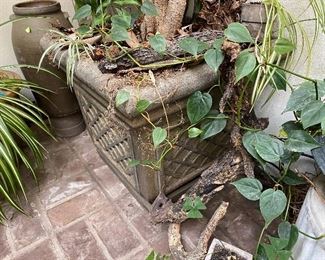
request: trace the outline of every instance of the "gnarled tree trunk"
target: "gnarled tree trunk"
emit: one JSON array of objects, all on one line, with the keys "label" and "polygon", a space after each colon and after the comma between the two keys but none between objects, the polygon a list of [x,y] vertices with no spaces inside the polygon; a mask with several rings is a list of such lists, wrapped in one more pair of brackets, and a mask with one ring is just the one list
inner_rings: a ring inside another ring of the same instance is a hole
[{"label": "gnarled tree trunk", "polygon": [[145,39],[147,35],[154,34],[158,32],[164,36],[164,37],[169,38],[173,37],[176,31],[181,27],[184,14],[185,10],[186,10],[187,0],[153,0],[152,2],[154,3],[159,13],[159,15],[155,17],[151,16],[145,16],[145,18],[141,28],[142,34],[142,38]]}]

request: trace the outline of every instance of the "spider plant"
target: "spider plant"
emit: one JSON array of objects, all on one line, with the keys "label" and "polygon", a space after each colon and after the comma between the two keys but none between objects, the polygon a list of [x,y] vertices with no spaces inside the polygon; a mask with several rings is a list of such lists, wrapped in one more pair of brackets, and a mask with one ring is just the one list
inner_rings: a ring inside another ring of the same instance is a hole
[{"label": "spider plant", "polygon": [[[49,30],[53,35],[58,37],[58,40],[49,46],[43,53],[40,60],[38,68],[40,68],[46,55],[51,54],[53,59],[54,60],[58,59],[58,66],[60,66],[63,55],[61,51],[68,49],[67,56],[65,68],[66,72],[67,84],[72,88],[73,84],[75,68],[76,63],[80,60],[82,54],[84,53],[90,58],[94,47],[90,44],[84,41],[85,37],[89,36],[88,31],[83,32],[79,31],[72,35],[67,35],[61,32],[54,30]],[[62,56],[58,57],[59,53]]]},{"label": "spider plant", "polygon": [[[25,80],[8,78],[7,73],[0,70],[0,161],[0,197],[14,208],[23,213],[23,210],[18,202],[20,192],[26,198],[25,190],[22,177],[19,168],[20,163],[23,163],[32,175],[37,183],[35,169],[40,166],[44,158],[44,148],[29,125],[34,124],[48,134],[51,135],[43,117],[47,115],[30,100],[19,92],[23,89],[30,89],[34,92],[41,93],[42,89],[36,85]],[[0,203],[0,223],[6,218]],[[21,146],[26,146],[27,150],[31,152],[30,156]]]}]

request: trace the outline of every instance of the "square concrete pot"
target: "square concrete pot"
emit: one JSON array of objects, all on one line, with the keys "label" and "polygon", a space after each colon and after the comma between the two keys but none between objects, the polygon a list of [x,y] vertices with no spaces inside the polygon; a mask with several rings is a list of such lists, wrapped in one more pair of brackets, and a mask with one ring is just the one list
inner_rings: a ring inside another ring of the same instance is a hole
[{"label": "square concrete pot", "polygon": [[[141,160],[157,160],[160,156],[161,151],[154,149],[151,140],[151,132],[152,128],[148,123],[136,110],[137,98],[149,100],[151,104],[147,110],[152,122],[161,127],[166,127],[165,117],[158,93],[163,97],[169,119],[171,136],[175,136],[188,125],[185,108],[188,97],[197,90],[205,91],[217,83],[217,75],[205,64],[189,67],[184,70],[177,69],[156,73],[156,88],[149,79],[141,88],[137,86],[137,79],[127,76],[118,76],[114,74],[102,74],[98,68],[98,63],[84,57],[76,64],[74,87],[75,92],[89,132],[100,155],[142,205],[149,209],[152,203],[161,191],[170,196],[175,196],[190,186],[192,181],[196,179],[204,169],[208,167],[210,162],[222,153],[229,144],[229,132],[222,133],[213,138],[204,141],[189,139],[186,133],[181,136],[171,152],[167,156],[163,162],[161,169],[157,171],[147,167],[141,166],[130,168],[127,163],[132,159]],[[127,90],[131,95],[130,101],[119,107],[115,107],[115,97],[118,89]],[[215,101],[214,108],[216,109],[221,95],[215,87],[211,93]],[[51,41],[51,36],[45,36],[41,41],[43,48],[47,48]],[[61,62],[61,68],[65,69],[65,58],[64,53]]]}]

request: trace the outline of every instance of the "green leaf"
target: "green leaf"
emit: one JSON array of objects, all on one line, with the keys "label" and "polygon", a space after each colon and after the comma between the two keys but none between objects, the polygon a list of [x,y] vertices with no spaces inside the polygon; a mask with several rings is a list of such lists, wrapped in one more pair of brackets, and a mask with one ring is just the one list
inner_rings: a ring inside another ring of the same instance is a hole
[{"label": "green leaf", "polygon": [[253,38],[251,37],[250,33],[246,27],[245,26],[241,24],[236,22],[237,23],[232,23],[228,25],[228,27],[224,32],[224,34],[228,40],[239,43],[252,42],[253,42]]},{"label": "green leaf", "polygon": [[144,259],[147,260],[158,260],[158,256],[159,257],[157,253],[155,251],[151,251],[149,255]]},{"label": "green leaf", "polygon": [[79,21],[85,18],[86,18],[91,15],[92,11],[91,6],[88,4],[81,6],[75,13],[74,18],[73,16],[73,20],[77,20]]},{"label": "green leaf", "polygon": [[227,124],[227,117],[223,114],[218,114],[215,119],[209,120],[204,121],[201,126],[202,131],[201,135],[201,139],[204,140],[211,137],[216,135],[225,129],[225,128]]},{"label": "green leaf", "polygon": [[282,55],[287,54],[291,52],[296,48],[294,44],[292,42],[287,39],[283,38],[280,38],[276,40],[275,44],[274,49],[277,54]]},{"label": "green leaf", "polygon": [[90,32],[91,32],[91,28],[90,27],[86,25],[84,25],[80,26],[79,29],[78,27],[76,31],[79,35],[83,36]]},{"label": "green leaf", "polygon": [[308,128],[308,127],[316,125],[321,123],[325,118],[325,105],[322,101],[318,100],[314,100],[316,101],[311,102],[305,106],[301,112],[301,119],[304,129]]},{"label": "green leaf", "polygon": [[247,51],[243,51],[245,52],[241,52],[236,61],[235,66],[236,82],[237,82],[246,76],[253,72],[256,66],[256,58],[254,54]]},{"label": "green leaf", "polygon": [[166,51],[167,47],[166,39],[160,34],[158,32],[156,35],[152,36],[149,37],[149,41],[150,45],[156,52],[160,53],[164,53]]},{"label": "green leaf", "polygon": [[187,212],[187,214],[188,218],[193,219],[198,219],[203,217],[202,213],[198,210],[194,208],[191,209],[191,210]]},{"label": "green leaf", "polygon": [[278,238],[270,236],[268,236],[269,239],[273,247],[275,247],[276,251],[279,251],[283,249],[288,245],[289,239],[283,238]]},{"label": "green leaf", "polygon": [[245,133],[242,139],[243,143],[243,144],[245,148],[251,156],[253,156],[262,166],[265,165],[265,162],[256,151],[255,147],[257,144],[258,143],[263,142],[263,140],[268,140],[266,139],[270,138],[268,135],[261,131],[257,132],[253,132],[249,131]]},{"label": "green leaf", "polygon": [[275,69],[275,71],[272,77],[271,82],[273,87],[277,90],[286,90],[287,82],[286,75],[284,71],[280,69]]},{"label": "green leaf", "polygon": [[282,214],[286,207],[287,202],[287,198],[283,192],[279,190],[267,189],[261,194],[260,199],[260,208],[262,215],[264,218],[267,224],[270,224],[274,219],[278,217]]},{"label": "green leaf", "polygon": [[294,111],[301,111],[306,105],[315,100],[316,100],[316,93],[314,85],[312,82],[307,81],[302,84],[296,89],[293,92],[290,96],[289,100],[288,100],[286,108],[283,112]]},{"label": "green leaf", "polygon": [[164,142],[167,137],[167,130],[159,127],[158,127],[154,128],[154,129],[152,133],[152,138],[154,145],[155,149],[156,148],[163,142]]},{"label": "green leaf", "polygon": [[136,106],[137,111],[140,113],[141,113],[145,112],[148,107],[149,107],[151,103],[147,100],[141,99],[143,100],[138,100]]},{"label": "green leaf", "polygon": [[204,203],[203,203],[201,198],[200,197],[196,197],[193,202],[193,207],[198,210],[205,210],[207,209]]},{"label": "green leaf", "polygon": [[125,12],[121,12],[117,14],[116,14],[111,17],[112,26],[114,27],[116,26],[121,27],[126,29],[130,28],[131,24],[131,15]]},{"label": "green leaf", "polygon": [[302,125],[298,122],[294,121],[288,121],[281,126],[288,135],[291,131],[296,130],[303,130],[303,129]]},{"label": "green leaf", "polygon": [[203,93],[199,91],[196,91],[195,93],[191,95],[187,102],[187,115],[192,125],[198,122],[206,116],[209,112],[212,106],[212,98],[210,94],[208,93]]},{"label": "green leaf", "polygon": [[304,178],[298,176],[297,173],[294,172],[290,170],[289,169],[285,177],[282,179],[283,183],[284,183],[291,186],[301,185],[306,184],[306,182]]},{"label": "green leaf", "polygon": [[186,52],[187,52],[193,55],[193,56],[197,56],[197,55],[205,50],[209,47],[209,45],[196,39],[192,37],[188,37],[179,41],[179,47]]},{"label": "green leaf", "polygon": [[217,72],[224,59],[224,55],[222,51],[220,50],[210,49],[204,54],[204,58],[206,62],[209,66],[214,72]]},{"label": "green leaf", "polygon": [[286,239],[288,242],[286,246],[285,247],[286,250],[292,250],[298,239],[299,233],[299,231],[296,225],[290,224],[290,223],[286,221],[281,223],[280,224],[278,227],[278,234],[281,239]]},{"label": "green leaf", "polygon": [[117,107],[123,104],[128,101],[130,97],[130,93],[128,91],[124,90],[119,90],[117,93],[115,101],[116,105],[116,107]]},{"label": "green leaf", "polygon": [[289,137],[285,142],[285,148],[290,151],[302,153],[303,152],[307,152],[313,149],[320,147],[320,144],[310,135],[306,132],[302,130],[293,130],[292,132],[291,130]]},{"label": "green leaf", "polygon": [[113,41],[124,41],[129,40],[129,35],[127,29],[123,27],[117,25],[113,25],[111,31],[110,35]]},{"label": "green leaf", "polygon": [[217,50],[221,50],[223,44],[225,40],[224,38],[219,38],[215,40],[213,44],[213,48]]},{"label": "green leaf", "polygon": [[191,198],[187,197],[186,196],[183,206],[183,210],[188,211],[192,209],[193,208],[193,204]]},{"label": "green leaf", "polygon": [[142,13],[146,14],[144,15],[153,16],[158,16],[159,14],[159,13],[156,7],[151,1],[147,0],[145,0],[142,5],[141,8]]},{"label": "green leaf", "polygon": [[134,166],[140,165],[140,161],[139,160],[131,159],[133,160],[129,160],[128,165],[130,167],[136,167]]},{"label": "green leaf", "polygon": [[284,153],[284,144],[279,140],[270,137],[263,140],[263,142],[258,142],[255,147],[256,150],[260,157],[264,160],[268,162],[276,162],[280,161],[281,157]]},{"label": "green leaf", "polygon": [[188,132],[188,137],[191,138],[195,138],[199,136],[203,131],[201,129],[194,127],[193,127],[189,129]]},{"label": "green leaf", "polygon": [[254,178],[243,178],[241,179],[236,181],[232,183],[236,188],[243,196],[249,200],[254,201],[255,201],[259,200],[262,192],[263,187],[260,181]]},{"label": "green leaf", "polygon": [[274,246],[270,244],[267,244],[263,243],[262,245],[265,251],[267,258],[267,260],[271,260],[272,258],[272,260],[277,259],[277,254],[276,250]]}]

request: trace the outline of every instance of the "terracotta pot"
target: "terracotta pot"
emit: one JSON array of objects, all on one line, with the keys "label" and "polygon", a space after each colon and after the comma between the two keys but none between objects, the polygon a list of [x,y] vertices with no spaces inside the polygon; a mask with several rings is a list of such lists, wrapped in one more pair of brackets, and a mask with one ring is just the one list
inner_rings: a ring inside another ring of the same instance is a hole
[{"label": "terracotta pot", "polygon": [[[42,36],[50,29],[54,29],[53,26],[72,27],[66,16],[62,11],[59,3],[55,1],[32,1],[19,3],[13,6],[14,15],[9,18],[14,19],[26,17],[26,19],[20,19],[14,22],[12,28],[12,42],[15,54],[19,64],[25,64],[37,66],[41,57],[43,52],[40,46],[39,42]],[[83,131],[85,127],[76,98],[74,94],[65,83],[65,73],[56,68],[55,66],[50,64],[49,60],[45,59],[42,65],[42,67],[58,75],[61,78],[57,78],[45,72],[38,72],[33,69],[22,69],[24,75],[27,80],[51,91],[44,93],[46,98],[36,94],[35,97],[40,107],[49,115],[53,122],[52,124],[54,132],[61,137],[73,136],[78,134]]]}]

